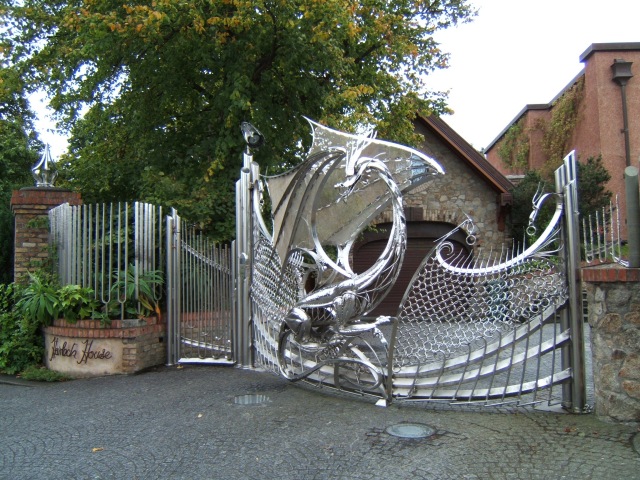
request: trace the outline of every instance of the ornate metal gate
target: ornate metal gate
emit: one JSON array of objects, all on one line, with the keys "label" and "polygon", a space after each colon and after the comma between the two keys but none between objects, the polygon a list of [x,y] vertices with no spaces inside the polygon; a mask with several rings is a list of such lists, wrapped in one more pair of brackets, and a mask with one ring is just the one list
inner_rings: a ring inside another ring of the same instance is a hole
[{"label": "ornate metal gate", "polygon": [[[395,317],[368,317],[396,280],[406,246],[406,231],[401,194],[444,173],[438,162],[417,151],[365,136],[352,136],[313,124],[314,142],[307,160],[291,172],[277,177],[260,177],[248,147],[241,181],[238,185],[239,264],[250,266],[249,272],[238,285],[240,329],[252,326],[253,345],[237,345],[253,363],[293,381],[301,380],[357,393],[379,396],[383,404],[395,400],[442,400],[450,402],[482,401],[488,404],[560,403],[577,413],[585,407],[582,321],[577,280],[577,223],[576,166],[573,152],[556,172],[556,193],[537,196],[528,231],[536,239],[529,247],[471,257],[456,257],[446,235],[425,259],[410,284]],[[351,247],[358,236],[383,210],[391,208],[393,223],[386,248],[370,269],[357,275],[351,268]],[[544,202],[555,202],[554,216],[539,235],[535,225],[537,213]],[[262,214],[266,193],[270,196],[273,231],[267,230]],[[456,228],[466,233],[469,245],[474,244],[476,232],[471,218]]]},{"label": "ornate metal gate", "polygon": [[218,245],[191,230],[174,210],[166,219],[167,249],[167,292],[168,364],[183,363],[202,363],[229,364],[233,363],[232,346],[232,332],[235,304],[233,294],[234,283],[233,276],[233,258],[231,246]]}]

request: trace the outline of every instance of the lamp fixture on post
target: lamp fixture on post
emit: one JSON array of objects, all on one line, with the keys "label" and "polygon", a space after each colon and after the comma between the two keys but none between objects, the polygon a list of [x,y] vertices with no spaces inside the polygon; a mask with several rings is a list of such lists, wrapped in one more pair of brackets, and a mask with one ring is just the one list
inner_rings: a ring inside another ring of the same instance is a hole
[{"label": "lamp fixture on post", "polygon": [[629,131],[627,105],[626,92],[626,86],[628,82],[633,76],[631,69],[632,62],[628,62],[622,59],[615,59],[611,67],[613,74],[612,80],[620,86],[622,97],[623,121],[624,126],[622,131],[625,136],[625,151],[626,165],[627,167],[631,165]]},{"label": "lamp fixture on post", "polygon": [[52,188],[58,175],[57,169],[50,153],[49,145],[45,145],[45,150],[40,160],[32,169],[32,173],[36,183],[36,187]]}]

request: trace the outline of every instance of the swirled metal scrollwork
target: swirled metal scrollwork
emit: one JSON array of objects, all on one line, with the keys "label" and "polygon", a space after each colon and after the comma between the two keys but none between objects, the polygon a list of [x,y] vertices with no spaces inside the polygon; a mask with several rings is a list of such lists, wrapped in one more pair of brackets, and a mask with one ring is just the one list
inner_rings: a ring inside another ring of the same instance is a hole
[{"label": "swirled metal scrollwork", "polygon": [[[385,381],[384,367],[388,364],[385,335],[381,329],[394,321],[388,317],[366,318],[393,286],[398,275],[406,247],[406,230],[401,193],[419,185],[436,175],[444,173],[439,164],[421,152],[377,139],[370,135],[351,135],[335,131],[311,122],[314,133],[313,146],[306,161],[287,174],[265,179],[271,199],[274,231],[269,233],[263,220],[256,221],[262,245],[272,244],[270,258],[280,265],[279,274],[272,270],[268,275],[254,275],[252,293],[257,320],[264,323],[264,346],[276,342],[275,362],[281,375],[293,381],[311,377],[326,378],[328,368],[332,369],[331,380],[338,388],[379,390]],[[388,241],[381,255],[366,272],[355,273],[351,266],[351,248],[362,231],[390,204],[393,219]],[[270,299],[263,303],[275,306],[268,313],[260,304],[265,296],[275,295],[260,284],[266,282],[277,285],[297,281],[293,289],[289,285],[285,290],[297,292],[295,301],[280,309]],[[265,188],[254,189],[254,215],[259,216]],[[278,338],[273,338],[274,326],[267,323],[278,323]]]}]

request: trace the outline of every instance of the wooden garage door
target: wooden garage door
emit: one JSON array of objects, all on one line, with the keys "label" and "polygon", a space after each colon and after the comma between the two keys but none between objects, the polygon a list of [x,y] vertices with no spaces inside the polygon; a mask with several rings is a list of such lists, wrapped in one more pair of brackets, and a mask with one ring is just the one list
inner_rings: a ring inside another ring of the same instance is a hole
[{"label": "wooden garage door", "polygon": [[[442,231],[441,224],[430,225],[437,228],[430,228],[428,223],[424,222],[424,225],[413,225],[414,228],[408,228],[408,240],[404,261],[395,285],[379,306],[370,315],[397,315],[399,306],[408,285],[422,261],[435,245],[435,241],[442,235],[434,235]],[[379,233],[365,233],[364,238],[354,246],[353,265],[355,273],[361,273],[370,268],[383,251],[387,243],[387,238],[381,237]],[[463,244],[454,240],[455,250],[468,252]],[[431,233],[427,238],[421,235]],[[449,231],[455,227],[448,226]]]}]

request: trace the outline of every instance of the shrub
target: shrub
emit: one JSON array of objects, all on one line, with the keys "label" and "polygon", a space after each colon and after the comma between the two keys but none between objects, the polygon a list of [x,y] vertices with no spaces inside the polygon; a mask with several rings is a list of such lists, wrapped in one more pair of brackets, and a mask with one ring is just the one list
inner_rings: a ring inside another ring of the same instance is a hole
[{"label": "shrub", "polygon": [[111,289],[111,296],[113,299],[107,306],[108,315],[112,318],[120,318],[121,313],[130,318],[142,318],[153,314],[161,317],[161,311],[159,301],[160,297],[157,291],[163,284],[163,276],[161,270],[146,271],[136,276],[136,266],[130,265],[126,271],[121,270],[113,274],[115,281]]},{"label": "shrub", "polygon": [[73,285],[59,287],[54,279],[49,275],[37,273],[30,275],[30,283],[24,287],[18,284],[0,284],[0,370],[9,374],[15,374],[42,363],[44,352],[44,345],[42,327],[51,324],[52,320],[61,316],[73,324],[80,319],[93,317],[99,302],[95,302],[93,290]]},{"label": "shrub", "polygon": [[41,363],[44,353],[43,337],[40,330],[40,324],[21,315],[16,306],[17,300],[21,294],[21,288],[14,284],[0,284],[0,371],[10,374],[18,373],[30,366]]}]

